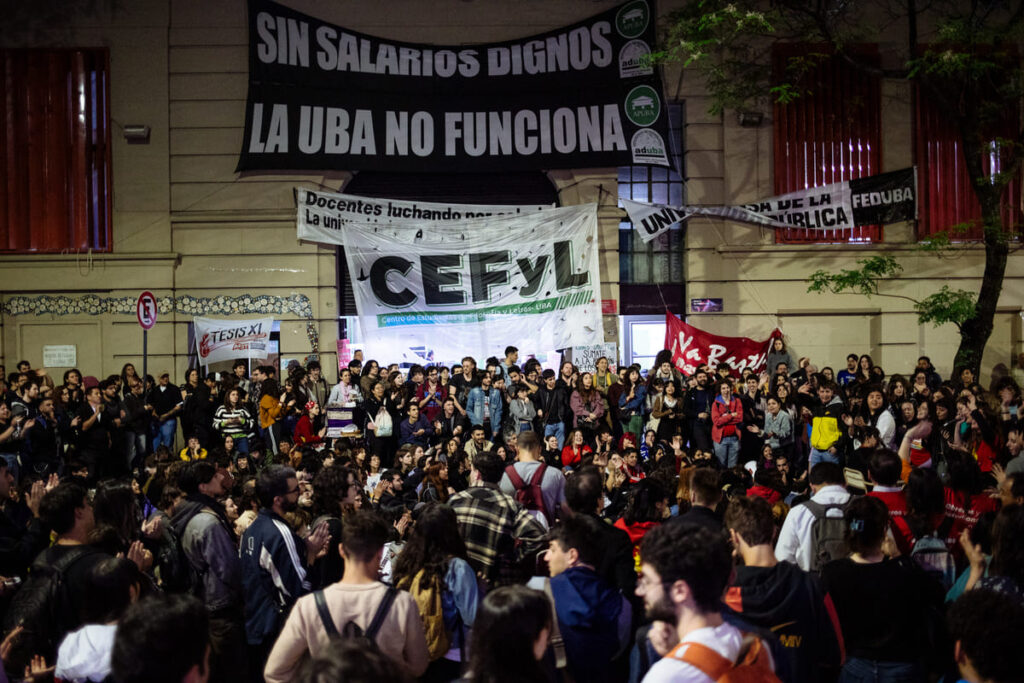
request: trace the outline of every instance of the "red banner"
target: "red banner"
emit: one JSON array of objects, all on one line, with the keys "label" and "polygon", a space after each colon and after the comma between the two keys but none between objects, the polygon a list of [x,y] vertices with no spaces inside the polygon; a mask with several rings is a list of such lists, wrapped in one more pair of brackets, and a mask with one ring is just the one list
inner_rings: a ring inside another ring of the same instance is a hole
[{"label": "red banner", "polygon": [[692,375],[700,364],[705,364],[714,371],[719,365],[728,366],[736,376],[746,368],[759,372],[765,368],[768,353],[772,339],[781,335],[781,330],[775,329],[767,340],[760,342],[743,337],[726,337],[714,335],[700,330],[686,323],[670,312],[666,312],[666,333],[665,348],[672,350],[672,362],[679,371],[686,375]]}]

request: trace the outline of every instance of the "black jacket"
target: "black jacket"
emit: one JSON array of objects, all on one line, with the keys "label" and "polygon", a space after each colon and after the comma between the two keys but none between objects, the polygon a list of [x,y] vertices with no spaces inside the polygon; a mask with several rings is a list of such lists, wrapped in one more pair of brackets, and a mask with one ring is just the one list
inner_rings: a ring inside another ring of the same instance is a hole
[{"label": "black jacket", "polygon": [[732,585],[727,594],[726,603],[730,609],[752,624],[770,629],[779,637],[793,681],[831,680],[841,661],[838,635],[835,628],[839,621],[818,578],[788,562],[780,562],[772,568],[738,566]]},{"label": "black jacket", "polygon": [[32,517],[23,506],[19,508],[13,501],[8,501],[3,509],[0,509],[0,575],[5,577],[24,576],[32,560],[49,545],[49,535],[45,527],[38,518]]},{"label": "black jacket", "polygon": [[537,410],[545,412],[539,419],[542,424],[556,424],[565,420],[569,413],[568,397],[564,388],[557,385],[551,391],[544,385],[537,391],[534,397],[534,403]]}]

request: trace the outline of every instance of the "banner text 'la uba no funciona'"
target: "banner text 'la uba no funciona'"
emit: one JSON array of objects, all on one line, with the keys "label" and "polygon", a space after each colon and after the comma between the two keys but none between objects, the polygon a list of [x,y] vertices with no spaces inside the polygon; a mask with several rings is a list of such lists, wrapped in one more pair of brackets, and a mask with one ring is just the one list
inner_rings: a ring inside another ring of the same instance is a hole
[{"label": "banner text 'la uba no funciona'", "polygon": [[249,0],[249,85],[244,142],[237,170],[304,169],[338,169],[475,172],[634,165],[670,166],[668,112],[659,75],[648,59],[656,36],[653,0],[633,0],[571,26],[519,40],[484,45],[436,46],[385,40],[328,23],[267,0]]}]

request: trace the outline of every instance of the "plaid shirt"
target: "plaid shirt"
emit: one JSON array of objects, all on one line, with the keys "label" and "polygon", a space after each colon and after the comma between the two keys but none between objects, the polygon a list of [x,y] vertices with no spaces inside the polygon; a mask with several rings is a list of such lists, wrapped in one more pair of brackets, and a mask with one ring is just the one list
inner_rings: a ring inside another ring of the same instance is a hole
[{"label": "plaid shirt", "polygon": [[450,497],[448,504],[456,513],[460,532],[466,544],[470,563],[475,571],[488,579],[492,585],[505,585],[523,582],[527,577],[520,565],[523,561],[543,549],[546,536],[543,526],[520,505],[513,497],[503,492],[494,483],[471,487]]}]

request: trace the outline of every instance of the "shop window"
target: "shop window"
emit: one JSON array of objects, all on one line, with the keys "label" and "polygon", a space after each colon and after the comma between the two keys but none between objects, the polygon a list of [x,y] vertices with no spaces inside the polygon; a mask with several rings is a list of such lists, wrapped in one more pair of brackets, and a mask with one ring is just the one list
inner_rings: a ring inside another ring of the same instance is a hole
[{"label": "shop window", "polygon": [[110,250],[111,206],[109,86],[109,52],[104,48],[88,49],[54,49],[0,50],[0,83],[4,106],[0,107],[0,159],[4,159],[0,175],[0,252],[28,253],[91,249],[104,252]]}]

